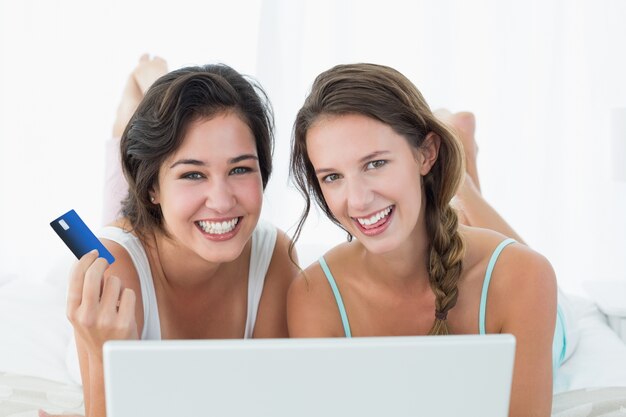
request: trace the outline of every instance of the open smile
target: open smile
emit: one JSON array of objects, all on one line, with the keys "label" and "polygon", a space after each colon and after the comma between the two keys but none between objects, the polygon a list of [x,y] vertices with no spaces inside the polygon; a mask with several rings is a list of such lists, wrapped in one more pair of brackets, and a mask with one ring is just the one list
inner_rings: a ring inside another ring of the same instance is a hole
[{"label": "open smile", "polygon": [[384,232],[389,225],[395,209],[395,204],[366,217],[352,217],[359,230],[364,234],[368,236],[374,236]]},{"label": "open smile", "polygon": [[194,222],[196,226],[207,239],[215,241],[223,241],[231,239],[236,235],[240,228],[242,217],[235,217],[233,218],[219,221],[205,220],[196,221]]}]

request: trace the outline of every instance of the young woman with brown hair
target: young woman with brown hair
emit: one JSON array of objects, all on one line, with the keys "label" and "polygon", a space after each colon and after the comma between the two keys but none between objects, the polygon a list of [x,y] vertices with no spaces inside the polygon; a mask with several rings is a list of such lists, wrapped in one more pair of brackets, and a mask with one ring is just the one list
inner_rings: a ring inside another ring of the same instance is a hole
[{"label": "young woman with brown hair", "polygon": [[313,198],[332,221],[347,232],[349,241],[333,248],[300,275],[290,289],[288,301],[288,321],[290,337],[327,337],[509,333],[515,335],[517,344],[510,410],[510,416],[549,416],[551,410],[553,339],[560,358],[564,341],[554,337],[557,324],[557,287],[553,269],[546,259],[531,249],[495,231],[459,224],[459,216],[450,203],[465,177],[463,148],[455,133],[434,115],[417,89],[407,78],[392,68],[370,64],[338,65],[318,76],[295,121],[291,166],[292,174],[307,203],[296,236],[307,216]]}]

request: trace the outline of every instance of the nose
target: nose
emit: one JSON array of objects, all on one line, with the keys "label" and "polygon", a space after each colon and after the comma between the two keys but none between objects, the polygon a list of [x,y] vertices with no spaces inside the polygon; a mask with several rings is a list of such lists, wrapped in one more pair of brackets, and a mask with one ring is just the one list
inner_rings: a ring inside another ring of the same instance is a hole
[{"label": "nose", "polygon": [[226,214],[237,204],[237,200],[230,184],[224,180],[217,180],[216,178],[208,188],[206,192],[206,199],[205,203],[206,207],[219,214]]},{"label": "nose", "polygon": [[348,207],[351,212],[359,213],[367,210],[373,201],[374,199],[374,192],[366,181],[354,178],[347,181],[347,195]]}]

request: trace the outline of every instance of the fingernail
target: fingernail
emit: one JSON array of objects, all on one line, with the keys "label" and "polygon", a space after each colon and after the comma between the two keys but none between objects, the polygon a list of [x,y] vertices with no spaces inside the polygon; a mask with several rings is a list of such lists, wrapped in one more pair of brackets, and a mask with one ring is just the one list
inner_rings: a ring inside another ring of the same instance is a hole
[{"label": "fingernail", "polygon": [[39,417],[51,417],[50,414],[49,414],[43,410],[39,409],[38,411],[39,415]]}]

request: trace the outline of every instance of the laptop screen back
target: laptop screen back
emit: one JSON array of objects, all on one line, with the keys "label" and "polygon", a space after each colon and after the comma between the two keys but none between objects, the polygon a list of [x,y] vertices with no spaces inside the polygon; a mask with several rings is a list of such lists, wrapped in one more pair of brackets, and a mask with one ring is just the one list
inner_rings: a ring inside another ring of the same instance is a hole
[{"label": "laptop screen back", "polygon": [[104,350],[106,403],[108,417],[149,416],[153,417],[192,416],[240,417],[244,416],[279,417],[387,416],[392,417],[427,416],[455,417],[462,416],[507,417],[516,339],[510,335],[467,336],[432,336],[367,338],[158,341],[118,341],[105,343]]}]

